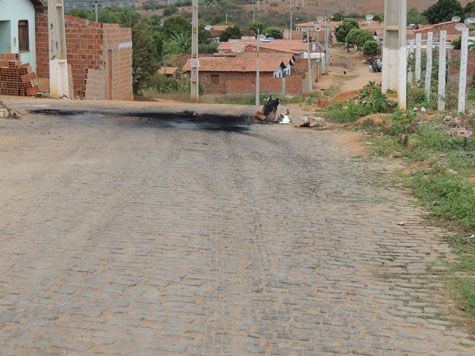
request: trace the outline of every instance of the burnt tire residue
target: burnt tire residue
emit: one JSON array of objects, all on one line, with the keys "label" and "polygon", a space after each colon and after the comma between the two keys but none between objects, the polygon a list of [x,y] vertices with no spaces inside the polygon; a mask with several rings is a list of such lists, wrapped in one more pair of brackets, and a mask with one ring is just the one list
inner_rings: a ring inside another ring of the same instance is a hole
[{"label": "burnt tire residue", "polygon": [[251,123],[246,116],[237,116],[210,114],[200,114],[188,111],[172,113],[156,112],[130,112],[78,110],[44,109],[36,109],[34,110],[29,110],[30,113],[51,116],[57,116],[70,118],[75,117],[79,118],[94,115],[103,115],[109,118],[117,118],[126,119],[128,125],[132,125],[144,127],[171,128],[181,124],[194,124],[195,129],[214,131],[244,132],[249,130]]}]

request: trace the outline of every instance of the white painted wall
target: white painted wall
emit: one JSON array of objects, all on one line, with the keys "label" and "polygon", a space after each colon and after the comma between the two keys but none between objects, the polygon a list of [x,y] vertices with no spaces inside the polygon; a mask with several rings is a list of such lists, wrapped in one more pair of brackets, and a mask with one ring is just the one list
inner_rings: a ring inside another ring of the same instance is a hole
[{"label": "white painted wall", "polygon": [[19,53],[18,32],[18,22],[21,20],[27,20],[29,28],[29,51],[20,53],[22,63],[30,63],[32,68],[36,73],[36,54],[35,31],[35,11],[33,3],[29,0],[0,0],[0,21],[10,21],[10,53]]}]

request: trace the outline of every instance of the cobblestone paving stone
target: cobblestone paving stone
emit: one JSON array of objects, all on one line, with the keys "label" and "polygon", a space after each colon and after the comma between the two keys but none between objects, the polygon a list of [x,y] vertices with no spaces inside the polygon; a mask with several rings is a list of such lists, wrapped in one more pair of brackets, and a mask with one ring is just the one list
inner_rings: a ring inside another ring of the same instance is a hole
[{"label": "cobblestone paving stone", "polygon": [[450,250],[437,238],[444,233],[422,221],[423,212],[401,191],[372,184],[382,167],[347,155],[344,148],[317,132],[277,126],[203,124],[195,121],[132,120],[95,113],[76,115],[34,115],[20,121],[0,121],[0,355],[333,355],[474,355],[467,334],[447,321],[448,305],[435,296],[442,283],[437,276],[426,273],[426,266]]}]

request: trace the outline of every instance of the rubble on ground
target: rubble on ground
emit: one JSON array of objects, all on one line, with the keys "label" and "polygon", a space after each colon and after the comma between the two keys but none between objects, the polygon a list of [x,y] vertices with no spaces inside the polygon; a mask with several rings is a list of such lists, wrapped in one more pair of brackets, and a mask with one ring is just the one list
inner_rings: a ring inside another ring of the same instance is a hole
[{"label": "rubble on ground", "polygon": [[302,116],[300,117],[292,118],[292,123],[294,127],[307,127],[312,128],[317,127],[321,127],[325,124],[325,119],[320,117],[306,116]]},{"label": "rubble on ground", "polygon": [[461,116],[463,117],[458,117],[446,116],[443,121],[441,127],[447,132],[449,136],[456,137],[462,137],[471,138],[475,137],[474,128],[469,126],[467,123],[467,117]]},{"label": "rubble on ground", "polygon": [[0,119],[14,119],[18,118],[18,114],[13,110],[9,108],[4,104],[0,100]]}]

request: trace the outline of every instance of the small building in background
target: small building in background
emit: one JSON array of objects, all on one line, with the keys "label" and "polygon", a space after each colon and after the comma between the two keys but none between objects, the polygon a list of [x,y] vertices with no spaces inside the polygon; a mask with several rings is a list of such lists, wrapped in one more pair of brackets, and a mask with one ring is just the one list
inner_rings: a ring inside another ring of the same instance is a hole
[{"label": "small building in background", "polygon": [[[249,95],[255,93],[256,83],[257,60],[256,53],[249,51],[243,51],[239,53],[227,52],[229,53],[218,53],[213,56],[200,58],[199,77],[200,83],[203,87],[206,95]],[[308,86],[305,85],[308,73],[301,70],[305,68],[300,65],[308,61],[296,59],[294,53],[276,52],[260,52],[260,92],[297,95],[305,93]],[[191,71],[190,60],[188,60],[182,70],[185,74],[189,75]],[[298,70],[294,69],[298,62]],[[317,78],[317,73],[315,73],[313,78]]]},{"label": "small building in background", "polygon": [[0,0],[0,53],[18,54],[19,60],[23,63],[29,63],[34,72],[36,69],[36,52],[35,29],[36,28],[35,19],[36,13],[43,11],[46,3],[42,0]]},{"label": "small building in background", "polygon": [[158,74],[166,76],[168,78],[175,78],[177,73],[177,67],[162,67],[158,70]]}]

